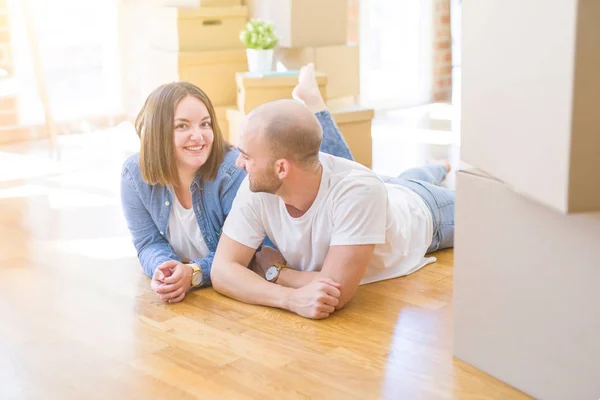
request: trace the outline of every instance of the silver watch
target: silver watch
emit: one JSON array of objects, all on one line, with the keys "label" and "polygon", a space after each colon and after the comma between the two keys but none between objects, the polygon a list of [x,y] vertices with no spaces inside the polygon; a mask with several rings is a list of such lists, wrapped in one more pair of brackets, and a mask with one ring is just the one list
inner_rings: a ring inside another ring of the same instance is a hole
[{"label": "silver watch", "polygon": [[281,271],[285,266],[281,264],[273,264],[275,265],[272,265],[266,270],[265,275],[265,279],[269,282],[275,283],[279,276]]}]

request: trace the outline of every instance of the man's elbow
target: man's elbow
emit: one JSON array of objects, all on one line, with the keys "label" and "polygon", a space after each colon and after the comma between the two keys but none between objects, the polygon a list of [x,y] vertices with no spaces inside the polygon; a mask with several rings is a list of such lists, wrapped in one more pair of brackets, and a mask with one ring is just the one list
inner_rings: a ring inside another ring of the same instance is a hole
[{"label": "man's elbow", "polygon": [[340,310],[346,306],[353,298],[356,292],[356,288],[353,290],[347,288],[341,287],[340,290],[341,295],[338,299],[338,303],[335,307],[336,311]]},{"label": "man's elbow", "polygon": [[210,276],[212,284],[213,289],[219,293],[223,293],[225,289],[225,284],[226,280],[224,276],[224,269],[222,264],[213,261],[213,265],[211,269]]},{"label": "man's elbow", "polygon": [[350,301],[353,298],[343,299],[340,298],[338,303],[336,307],[335,308],[336,311],[338,311],[345,307]]}]

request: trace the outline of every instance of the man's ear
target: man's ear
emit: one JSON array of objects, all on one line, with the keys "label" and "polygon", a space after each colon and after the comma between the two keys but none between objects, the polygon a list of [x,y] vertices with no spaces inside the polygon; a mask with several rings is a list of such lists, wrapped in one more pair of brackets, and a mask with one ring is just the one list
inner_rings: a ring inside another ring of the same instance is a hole
[{"label": "man's ear", "polygon": [[276,171],[275,171],[279,179],[283,179],[288,176],[291,170],[291,165],[289,161],[285,159],[278,159],[275,164]]}]

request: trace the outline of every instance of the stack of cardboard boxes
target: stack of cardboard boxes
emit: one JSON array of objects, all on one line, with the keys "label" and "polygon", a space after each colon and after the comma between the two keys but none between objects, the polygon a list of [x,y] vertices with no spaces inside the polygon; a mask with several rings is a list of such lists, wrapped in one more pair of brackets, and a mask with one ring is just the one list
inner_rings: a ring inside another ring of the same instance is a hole
[{"label": "stack of cardboard boxes", "polygon": [[600,70],[600,2],[574,0],[545,4],[543,19],[538,6],[514,0],[494,0],[463,3],[463,62],[462,160],[476,168],[458,172],[455,256],[454,315],[455,321],[454,350],[456,356],[536,398],[553,399],[596,399],[600,397],[600,176],[598,170],[600,158],[600,80],[597,75]]},{"label": "stack of cardboard boxes", "polygon": [[[374,110],[362,108],[357,105],[359,90],[359,57],[357,45],[348,45],[348,0],[253,0],[242,4],[242,0],[161,0],[152,7],[146,7],[144,18],[150,50],[145,56],[146,65],[142,92],[148,93],[161,84],[172,81],[188,81],[202,88],[212,101],[220,128],[231,143],[237,144],[241,123],[245,115],[260,104],[279,99],[292,97],[292,91],[298,81],[298,71],[301,66],[311,62],[315,64],[323,97],[329,101],[329,107],[358,162],[371,168],[371,122]],[[239,38],[240,33],[249,18],[258,18],[273,22],[280,40],[275,57],[275,73],[259,75],[246,73],[248,66],[245,48]]]},{"label": "stack of cardboard boxes", "polygon": [[358,46],[348,43],[348,0],[329,0],[325,2],[314,0],[254,0],[248,3],[250,17],[274,22],[276,32],[280,39],[275,55],[274,67],[277,72],[260,75],[244,73],[237,73],[237,109],[228,109],[229,139],[235,145],[239,132],[240,124],[246,114],[259,105],[269,101],[286,98],[291,98],[293,89],[298,81],[298,70],[304,65],[311,62],[315,64],[320,90],[357,161],[369,167],[372,165],[371,121],[373,117],[373,110],[360,107],[357,103],[359,92],[359,59]]},{"label": "stack of cardboard boxes", "polygon": [[239,38],[240,33],[248,19],[248,10],[241,0],[209,0],[179,1],[173,0],[156,7],[152,7],[148,13],[148,39],[151,50],[147,56],[149,73],[144,86],[146,93],[163,83],[174,81],[188,81],[202,88],[207,94],[213,103],[221,129],[227,134],[227,125],[226,112],[227,108],[235,108],[237,90],[235,80],[236,73],[248,70],[245,48]]}]

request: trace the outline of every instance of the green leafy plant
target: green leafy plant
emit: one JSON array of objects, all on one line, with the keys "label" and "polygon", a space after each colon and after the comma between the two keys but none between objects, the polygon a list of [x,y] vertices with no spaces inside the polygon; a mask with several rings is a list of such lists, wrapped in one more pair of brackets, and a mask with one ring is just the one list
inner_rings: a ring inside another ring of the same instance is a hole
[{"label": "green leafy plant", "polygon": [[247,23],[240,34],[240,39],[247,49],[264,50],[272,49],[278,44],[278,39],[275,33],[273,24],[268,22],[257,19],[253,19]]}]

